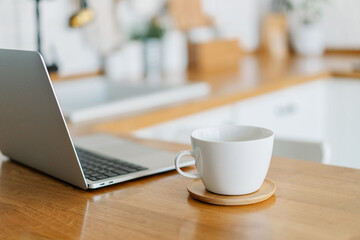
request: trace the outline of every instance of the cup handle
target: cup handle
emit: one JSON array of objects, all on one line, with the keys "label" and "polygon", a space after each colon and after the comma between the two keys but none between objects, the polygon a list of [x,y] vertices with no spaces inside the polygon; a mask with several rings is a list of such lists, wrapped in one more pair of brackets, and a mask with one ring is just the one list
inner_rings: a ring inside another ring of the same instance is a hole
[{"label": "cup handle", "polygon": [[194,173],[187,173],[182,171],[179,166],[179,162],[182,156],[189,155],[193,157],[194,159],[193,152],[188,150],[183,150],[185,151],[180,151],[175,158],[175,166],[177,171],[182,175],[189,178],[200,178],[200,173],[192,174]]}]

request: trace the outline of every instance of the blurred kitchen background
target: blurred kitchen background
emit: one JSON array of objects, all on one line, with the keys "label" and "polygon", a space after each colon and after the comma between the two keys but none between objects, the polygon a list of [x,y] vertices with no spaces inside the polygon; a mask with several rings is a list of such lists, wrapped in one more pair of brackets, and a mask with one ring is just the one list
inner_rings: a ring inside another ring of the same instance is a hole
[{"label": "blurred kitchen background", "polygon": [[329,164],[360,168],[360,137],[359,82],[355,80],[360,78],[360,18],[360,1],[355,0],[125,0],[0,0],[0,48],[37,50],[42,53],[54,84],[57,96],[72,133],[92,125],[74,123],[102,119],[92,126],[92,130],[134,135],[138,137],[170,141],[189,144],[189,134],[195,128],[218,124],[241,124],[262,126],[272,129],[275,133],[274,155],[316,161]]},{"label": "blurred kitchen background", "polygon": [[[360,2],[355,0],[201,0],[45,0],[0,0],[0,48],[32,49],[40,49],[50,70],[57,71],[60,77],[103,71],[109,79],[117,81],[139,81],[145,77],[155,80],[162,76],[180,76],[186,73],[189,67],[199,71],[214,71],[237,66],[239,55],[249,53],[264,51],[277,58],[286,57],[294,49],[296,53],[304,55],[320,55],[326,50],[342,49],[360,49],[360,28],[356,27],[360,20]],[[36,7],[37,3],[39,7],[38,17],[39,21],[39,30],[36,22],[37,16]],[[40,47],[37,35],[40,30]]]}]

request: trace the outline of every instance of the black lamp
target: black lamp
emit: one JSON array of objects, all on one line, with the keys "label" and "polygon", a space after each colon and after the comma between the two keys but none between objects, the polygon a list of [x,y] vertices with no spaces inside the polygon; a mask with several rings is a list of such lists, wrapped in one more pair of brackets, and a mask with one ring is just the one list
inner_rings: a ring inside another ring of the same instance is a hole
[{"label": "black lamp", "polygon": [[[40,18],[40,13],[39,4],[41,0],[35,0],[36,6],[36,19],[37,37],[37,51],[42,54],[41,47],[41,35]],[[54,63],[50,64],[52,65],[47,65],[47,68],[48,72],[56,72],[58,70],[58,66]]]}]

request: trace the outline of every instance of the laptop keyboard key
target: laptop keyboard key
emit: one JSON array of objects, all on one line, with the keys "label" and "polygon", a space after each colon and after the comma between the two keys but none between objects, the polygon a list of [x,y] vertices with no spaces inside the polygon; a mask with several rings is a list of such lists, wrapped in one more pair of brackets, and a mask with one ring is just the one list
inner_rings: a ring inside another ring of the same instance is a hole
[{"label": "laptop keyboard key", "polygon": [[135,169],[137,169],[139,171],[147,170],[147,168],[143,167],[135,167]]},{"label": "laptop keyboard key", "polygon": [[101,169],[96,172],[99,173],[103,174],[107,172],[108,172],[108,171],[104,169]]},{"label": "laptop keyboard key", "polygon": [[96,177],[99,181],[100,180],[104,179],[109,178],[108,176],[104,175],[100,175]]},{"label": "laptop keyboard key", "polygon": [[128,172],[122,170],[117,169],[115,170],[112,171],[116,173],[119,175],[127,174]]},{"label": "laptop keyboard key", "polygon": [[109,177],[113,177],[118,176],[118,174],[114,172],[107,172],[103,174]]}]

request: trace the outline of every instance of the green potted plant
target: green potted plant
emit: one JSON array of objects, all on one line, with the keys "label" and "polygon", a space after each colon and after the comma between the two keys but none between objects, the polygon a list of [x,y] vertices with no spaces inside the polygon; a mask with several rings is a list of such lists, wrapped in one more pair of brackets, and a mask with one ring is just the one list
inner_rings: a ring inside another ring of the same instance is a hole
[{"label": "green potted plant", "polygon": [[148,80],[156,80],[161,77],[162,65],[162,39],[165,33],[165,29],[159,24],[158,19],[154,17],[150,22],[146,28],[141,32],[135,33],[131,38],[135,40],[140,40],[144,42],[144,59],[146,76]]},{"label": "green potted plant", "polygon": [[286,7],[289,14],[290,20],[290,35],[293,48],[298,53],[302,55],[310,56],[316,55],[320,55],[324,52],[325,46],[321,21],[322,19],[323,8],[330,0],[286,0]]}]

